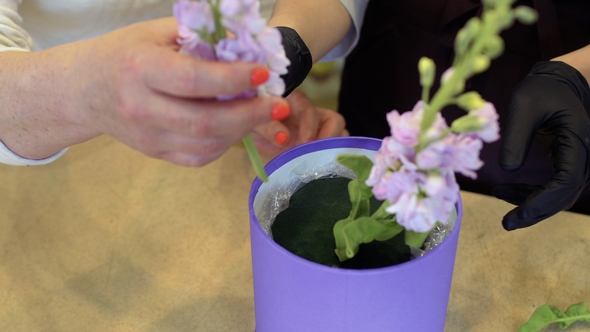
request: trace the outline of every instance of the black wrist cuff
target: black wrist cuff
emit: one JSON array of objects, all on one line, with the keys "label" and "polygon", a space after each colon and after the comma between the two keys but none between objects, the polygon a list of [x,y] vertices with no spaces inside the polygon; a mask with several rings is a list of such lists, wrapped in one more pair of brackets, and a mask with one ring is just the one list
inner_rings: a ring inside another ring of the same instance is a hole
[{"label": "black wrist cuff", "polygon": [[529,73],[529,75],[536,75],[549,77],[560,81],[570,86],[574,92],[580,99],[586,110],[590,115],[590,88],[586,79],[578,70],[566,63],[561,61],[538,61],[533,67]]},{"label": "black wrist cuff", "polygon": [[281,76],[285,83],[286,87],[283,96],[284,98],[288,95],[297,87],[301,84],[308,74],[311,69],[313,63],[310,51],[297,32],[292,28],[280,26],[282,27],[277,27],[282,36],[282,42],[287,57],[291,62],[288,68],[288,73]]}]

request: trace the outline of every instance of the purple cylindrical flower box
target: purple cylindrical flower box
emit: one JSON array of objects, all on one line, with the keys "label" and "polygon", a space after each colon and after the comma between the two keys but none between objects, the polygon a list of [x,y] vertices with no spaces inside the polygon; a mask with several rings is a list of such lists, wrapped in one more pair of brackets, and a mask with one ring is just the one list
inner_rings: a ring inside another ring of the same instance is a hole
[{"label": "purple cylindrical flower box", "polygon": [[380,332],[406,331],[419,332],[436,332],[444,329],[462,214],[461,199],[457,204],[457,222],[448,237],[439,245],[423,256],[402,264],[384,268],[357,270],[333,268],[306,260],[295,255],[278,245],[265,233],[255,214],[256,208],[265,193],[265,187],[271,185],[273,181],[282,181],[289,171],[283,169],[292,167],[307,155],[313,156],[307,159],[316,162],[325,152],[330,158],[341,153],[353,153],[364,150],[370,157],[381,146],[381,140],[361,137],[345,137],[321,140],[298,146],[276,157],[265,167],[270,179],[269,183],[263,184],[258,178],[253,182],[249,199],[250,223],[256,326],[256,332],[357,332],[361,331]]}]

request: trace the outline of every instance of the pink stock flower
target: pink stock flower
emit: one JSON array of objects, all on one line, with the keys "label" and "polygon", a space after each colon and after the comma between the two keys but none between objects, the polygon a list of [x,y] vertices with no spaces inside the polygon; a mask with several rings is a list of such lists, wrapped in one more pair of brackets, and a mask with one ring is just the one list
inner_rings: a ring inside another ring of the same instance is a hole
[{"label": "pink stock flower", "polygon": [[245,31],[251,34],[258,34],[266,25],[260,16],[259,11],[259,4],[257,0],[221,0],[220,2],[219,9],[222,16],[222,22],[224,26],[227,29],[234,32],[239,31]]},{"label": "pink stock flower", "polygon": [[[492,105],[487,105],[471,114],[481,117],[484,129],[475,133],[460,134],[447,132],[448,127],[442,115],[438,112],[431,127],[422,132],[421,126],[426,104],[418,102],[412,111],[401,114],[394,110],[386,116],[391,128],[391,136],[384,138],[381,147],[376,155],[374,164],[366,183],[372,190],[375,197],[380,200],[387,200],[390,204],[386,209],[387,213],[395,214],[398,223],[407,229],[419,232],[430,231],[437,221],[445,224],[457,201],[457,193],[459,189],[455,176],[456,172],[472,178],[478,177],[476,171],[484,164],[478,157],[483,145],[482,140],[493,139],[497,135],[497,116]],[[418,151],[419,138],[423,132],[429,143]]]},{"label": "pink stock flower", "polygon": [[415,108],[414,110],[400,114],[395,110],[387,114],[386,117],[390,127],[392,137],[401,144],[408,147],[413,147],[417,144],[420,131],[420,126],[423,112],[421,108]]},{"label": "pink stock flower", "polygon": [[441,140],[432,143],[423,150],[419,152],[416,158],[417,164],[420,169],[431,170],[439,170],[459,172],[464,175],[476,179],[476,171],[484,164],[479,158],[480,151],[483,145],[481,141],[472,135],[462,134],[449,134]]},{"label": "pink stock flower", "polygon": [[376,185],[381,182],[382,178],[388,169],[389,168],[385,159],[384,155],[379,150],[375,157],[375,161],[368,178],[365,183],[366,185],[371,187]]},{"label": "pink stock flower", "polygon": [[458,189],[453,173],[448,173],[444,176],[428,176],[424,173],[419,172],[414,174],[397,172],[394,174],[400,174],[395,182],[388,181],[390,192],[388,196],[388,201],[393,203],[386,208],[387,213],[395,214],[397,222],[406,229],[418,232],[426,232],[431,230],[434,226],[436,222],[446,223],[449,215],[452,211],[457,200],[456,194]]},{"label": "pink stock flower", "polygon": [[283,80],[277,72],[271,71],[268,81],[263,85],[259,89],[261,94],[267,94],[275,96],[280,96],[284,93],[285,89],[285,84]]},{"label": "pink stock flower", "polygon": [[178,0],[178,2],[174,4],[173,9],[174,15],[179,25],[196,31],[205,30],[206,33],[213,33],[215,30],[215,25],[211,8],[209,4],[205,1],[194,2],[187,0]]},{"label": "pink stock flower", "polygon": [[188,27],[183,25],[179,24],[178,29],[179,36],[177,39],[177,44],[181,45],[181,49],[190,49],[195,48],[198,43],[200,42],[200,38],[197,33],[196,33]]},{"label": "pink stock flower", "polygon": [[224,100],[240,98],[249,98],[258,94],[267,95],[282,96],[286,86],[280,76],[287,73],[287,68],[290,63],[283,49],[281,35],[276,28],[267,27],[259,12],[259,0],[220,0],[218,9],[222,24],[226,31],[230,33],[227,37],[218,40],[212,45],[210,41],[215,40],[213,33],[215,28],[214,11],[206,0],[178,0],[174,7],[174,14],[179,24],[179,32],[178,43],[181,47],[180,52],[192,55],[200,58],[225,62],[233,62],[238,61],[259,63],[267,67],[270,72],[269,80],[257,88],[232,96],[219,96],[218,99]]},{"label": "pink stock flower", "polygon": [[407,194],[417,196],[420,192],[420,184],[425,181],[425,176],[423,173],[403,168],[398,171],[392,173],[389,177],[386,183],[387,193],[387,200],[390,202],[397,202]]},{"label": "pink stock flower", "polygon": [[444,160],[445,164],[441,167],[447,167],[455,172],[461,173],[465,176],[475,179],[477,175],[475,171],[479,169],[484,164],[479,158],[479,154],[483,145],[482,141],[471,135],[461,134],[453,134],[448,136],[444,143],[448,143],[447,150],[449,152]]},{"label": "pink stock flower", "polygon": [[433,211],[435,210],[436,201],[429,198],[425,198],[419,199],[417,195],[415,195],[404,193],[397,202],[389,206],[386,210],[388,213],[395,214],[397,222],[407,230],[418,232],[426,232],[431,230],[437,221],[434,217]]},{"label": "pink stock flower", "polygon": [[494,142],[500,138],[499,132],[500,130],[498,121],[499,117],[495,108],[492,103],[486,102],[483,107],[476,110],[471,111],[469,115],[478,117],[483,128],[479,131],[475,132],[480,139],[487,143]]},{"label": "pink stock flower", "polygon": [[[419,140],[419,136],[421,132],[421,127],[426,105],[423,101],[418,101],[411,111],[400,114],[398,111],[394,110],[388,113],[386,117],[389,124],[392,137],[401,144],[408,147],[415,147]],[[447,124],[441,114],[437,112],[434,123],[426,130],[426,138],[432,140],[440,138],[442,132],[448,128]]]}]

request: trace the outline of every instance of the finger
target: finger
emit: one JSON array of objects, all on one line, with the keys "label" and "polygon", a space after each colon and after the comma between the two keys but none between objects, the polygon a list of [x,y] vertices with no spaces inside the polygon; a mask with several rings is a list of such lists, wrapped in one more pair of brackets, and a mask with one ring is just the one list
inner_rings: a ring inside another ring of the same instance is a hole
[{"label": "finger", "polygon": [[290,105],[293,112],[291,116],[284,122],[288,128],[290,128],[291,132],[296,135],[296,139],[295,144],[301,144],[315,139],[318,131],[319,123],[319,117],[315,106],[309,99],[305,93],[299,90],[294,90],[286,99]]},{"label": "finger", "polygon": [[208,155],[194,155],[182,153],[181,152],[171,151],[161,156],[161,159],[168,161],[177,165],[188,167],[201,167],[206,165],[216,160],[222,156],[224,152]]},{"label": "finger", "polygon": [[506,171],[513,171],[517,170],[523,165],[533,140],[539,127],[543,121],[542,116],[531,117],[530,110],[534,110],[539,113],[545,106],[538,104],[537,91],[534,90],[534,85],[533,80],[539,79],[535,77],[526,77],[517,87],[510,100],[508,106],[506,119],[503,132],[499,160],[501,168]]},{"label": "finger", "polygon": [[260,138],[268,142],[274,146],[281,148],[289,144],[292,138],[290,130],[282,123],[278,121],[271,121],[271,122],[258,126],[253,131],[258,134]]},{"label": "finger", "polygon": [[320,108],[318,110],[320,114],[320,121],[319,130],[317,134],[317,138],[324,138],[340,136],[349,136],[348,131],[345,130],[345,121],[343,117],[338,113],[334,111],[326,109]]},{"label": "finger", "polygon": [[[509,231],[522,228],[529,227],[538,223],[573,205],[584,187],[579,188],[563,188],[549,192],[541,190],[534,193],[518,207],[512,210],[505,215],[502,221],[503,227]],[[562,195],[556,199],[557,195]]]},{"label": "finger", "polygon": [[159,48],[153,50],[150,56],[146,57],[145,70],[143,77],[145,84],[155,90],[178,97],[197,98],[212,98],[222,95],[236,95],[254,88],[267,80],[269,73],[267,69],[259,64],[242,62],[222,62],[200,59],[190,55],[178,53],[169,48]]},{"label": "finger", "polygon": [[289,148],[291,144],[286,144],[279,146],[271,141],[270,141],[263,137],[259,134],[253,131],[252,135],[258,150],[262,155],[269,157],[274,157]]},{"label": "finger", "polygon": [[169,161],[179,165],[191,167],[200,167],[218,158],[229,149],[230,146],[236,143],[236,139],[229,137],[203,138],[198,138],[186,136],[182,136],[175,133],[167,132],[163,132],[154,137],[157,139],[152,143],[153,148],[150,153],[145,153],[152,157]]},{"label": "finger", "polygon": [[[257,97],[246,99],[225,101],[207,100],[196,100],[176,98],[164,95],[150,97],[146,104],[146,108],[134,121],[148,122],[163,129],[186,136],[197,137],[210,137],[221,136],[242,137],[249,133],[258,125],[269,122],[275,118],[283,119],[290,110],[287,104],[280,97]],[[282,112],[276,112],[277,108]]]},{"label": "finger", "polygon": [[[125,143],[135,149],[142,152],[148,156],[153,158],[170,160],[169,156],[177,154],[182,155],[203,156],[203,160],[208,160],[213,156],[219,156],[241,138],[229,137],[230,136],[198,138],[187,136],[183,136],[176,133],[164,131],[156,128],[152,128],[146,131],[145,128],[130,136],[131,140]],[[193,167],[198,165],[189,165]]]},{"label": "finger", "polygon": [[[514,210],[510,212],[504,217],[503,222],[505,229],[510,230],[531,226],[563,210],[567,209],[573,205],[586,185],[588,178],[587,170],[588,160],[588,153],[583,142],[576,136],[567,131],[561,130],[557,137],[554,154],[556,154],[554,165],[555,172],[552,178],[544,185],[532,193]],[[579,155],[581,151],[585,152],[585,155]]]},{"label": "finger", "polygon": [[515,205],[519,205],[523,203],[530,195],[542,187],[539,185],[515,184],[502,184],[494,187],[492,193],[496,198],[501,199],[507,202]]}]

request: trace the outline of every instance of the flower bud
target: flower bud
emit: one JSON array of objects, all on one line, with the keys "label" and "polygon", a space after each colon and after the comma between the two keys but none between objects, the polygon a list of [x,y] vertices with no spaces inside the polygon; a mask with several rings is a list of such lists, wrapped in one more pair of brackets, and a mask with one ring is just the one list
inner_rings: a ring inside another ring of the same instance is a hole
[{"label": "flower bud", "polygon": [[475,73],[480,73],[488,69],[490,65],[490,59],[487,55],[479,54],[481,55],[476,55],[473,60],[471,70]]},{"label": "flower bud", "polygon": [[[444,71],[441,77],[441,86],[443,85],[447,85],[448,83],[455,74],[455,70],[453,67],[449,67],[445,72]],[[459,93],[463,91],[465,86],[465,80],[463,79],[459,79],[456,83],[452,90],[454,94],[455,94]]]},{"label": "flower bud", "polygon": [[496,7],[501,6],[512,5],[512,3],[516,0],[485,0],[483,1],[486,6],[491,6]]},{"label": "flower bud", "polygon": [[418,64],[418,68],[420,75],[420,83],[422,87],[430,87],[433,85],[435,73],[435,65],[432,59],[425,57],[421,57]]},{"label": "flower bud", "polygon": [[507,7],[511,7],[515,0],[496,0],[496,6],[498,7],[503,6]]},{"label": "flower bud", "polygon": [[473,17],[466,23],[464,27],[459,30],[455,39],[455,50],[457,54],[463,54],[472,42],[474,37],[478,34],[481,28],[481,20],[477,17]]},{"label": "flower bud", "polygon": [[490,58],[495,58],[502,54],[504,50],[504,42],[502,38],[497,35],[493,35],[489,37],[489,38],[486,42],[485,46],[486,46],[484,51],[483,53]]},{"label": "flower bud", "polygon": [[[445,70],[440,79],[441,85],[446,85],[450,83],[448,83],[455,74],[455,68],[451,67],[446,70]],[[458,79],[453,88],[453,94],[461,93],[465,88],[465,79]]]},{"label": "flower bud", "polygon": [[452,122],[451,127],[452,132],[460,133],[471,132],[477,131],[483,129],[481,121],[479,117],[467,114],[461,117]]},{"label": "flower bud", "polygon": [[468,92],[461,95],[457,98],[457,102],[458,106],[464,109],[469,111],[478,109],[484,106],[485,102],[481,96],[477,92],[471,91],[473,92]]},{"label": "flower bud", "polygon": [[506,10],[500,12],[498,16],[497,27],[501,30],[505,29],[513,25],[515,18],[515,16],[513,12]]},{"label": "flower bud", "polygon": [[524,6],[520,6],[516,8],[515,7],[514,12],[515,16],[518,21],[524,24],[530,24],[534,23],[537,19],[538,17],[537,12],[533,9],[529,7]]}]

